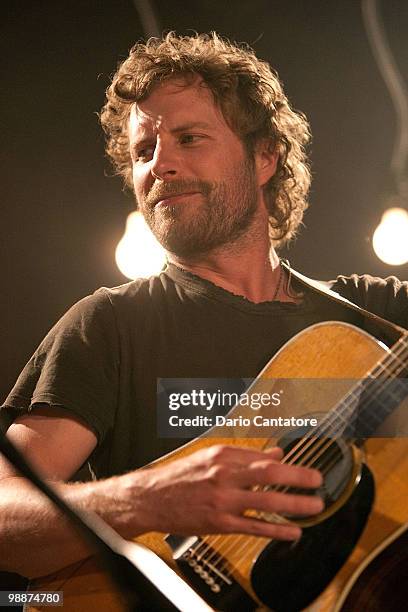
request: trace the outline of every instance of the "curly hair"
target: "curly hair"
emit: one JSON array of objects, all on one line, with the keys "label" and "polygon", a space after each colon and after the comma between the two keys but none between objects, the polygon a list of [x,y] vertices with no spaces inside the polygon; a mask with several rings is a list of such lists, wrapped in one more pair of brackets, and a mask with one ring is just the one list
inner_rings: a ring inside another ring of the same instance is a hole
[{"label": "curly hair", "polygon": [[228,125],[241,139],[249,153],[253,153],[260,139],[268,139],[279,154],[276,172],[264,187],[265,200],[269,214],[270,236],[275,246],[281,246],[294,236],[302,220],[303,214],[308,205],[307,196],[310,184],[310,173],[304,148],[310,139],[309,125],[304,115],[292,109],[277,75],[266,62],[257,58],[253,50],[246,45],[234,44],[214,33],[189,36],[178,36],[172,31],[161,39],[151,38],[145,43],[139,42],[131,50],[129,56],[119,67],[107,92],[107,101],[102,110],[100,117],[107,141],[106,150],[118,174],[122,175],[127,186],[132,187],[132,167],[129,147],[128,120],[132,104],[145,99],[156,85],[170,78],[182,76],[188,79],[198,74],[210,90]]}]

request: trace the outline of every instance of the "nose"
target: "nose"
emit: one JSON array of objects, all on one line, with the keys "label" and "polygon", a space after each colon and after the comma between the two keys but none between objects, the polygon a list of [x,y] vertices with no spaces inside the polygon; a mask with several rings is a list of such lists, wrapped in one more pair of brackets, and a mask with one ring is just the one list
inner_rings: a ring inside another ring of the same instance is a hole
[{"label": "nose", "polygon": [[176,152],[170,143],[165,143],[159,139],[156,144],[156,145],[151,163],[150,171],[154,178],[165,180],[171,178],[175,178],[179,173],[180,168],[179,167],[180,161]]}]

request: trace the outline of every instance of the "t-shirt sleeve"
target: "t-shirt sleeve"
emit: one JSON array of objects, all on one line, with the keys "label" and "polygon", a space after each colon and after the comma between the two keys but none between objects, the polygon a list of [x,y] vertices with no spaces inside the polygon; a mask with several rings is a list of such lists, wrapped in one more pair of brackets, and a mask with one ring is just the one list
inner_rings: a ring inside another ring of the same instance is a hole
[{"label": "t-shirt sleeve", "polygon": [[28,411],[37,404],[47,404],[52,407],[56,406],[64,408],[83,420],[96,433],[100,444],[114,423],[116,406],[119,355],[118,340],[114,311],[105,290],[102,289],[76,303],[57,323],[46,336],[23,370],[0,411],[1,426],[6,429],[17,416]]},{"label": "t-shirt sleeve", "polygon": [[370,276],[371,275],[355,275],[348,276],[338,276],[331,288],[359,306],[408,330],[408,282],[401,281],[394,276],[390,276],[384,279]]}]

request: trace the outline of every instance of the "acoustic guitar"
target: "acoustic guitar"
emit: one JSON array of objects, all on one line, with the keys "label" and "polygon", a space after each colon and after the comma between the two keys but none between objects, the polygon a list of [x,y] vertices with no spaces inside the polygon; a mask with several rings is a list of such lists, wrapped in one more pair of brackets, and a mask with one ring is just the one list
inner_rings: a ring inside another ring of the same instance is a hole
[{"label": "acoustic guitar", "polygon": [[[284,448],[283,462],[314,467],[324,474],[324,483],[318,493],[325,500],[325,508],[321,515],[303,518],[271,515],[248,509],[248,513],[262,520],[295,522],[304,528],[299,542],[291,543],[244,535],[202,535],[195,537],[180,537],[159,533],[148,533],[136,539],[158,554],[189,583],[214,610],[229,611],[271,610],[278,612],[357,610],[351,606],[353,589],[361,580],[364,568],[379,559],[389,544],[395,546],[408,523],[408,492],[407,385],[404,376],[408,360],[408,331],[389,349],[366,333],[346,323],[328,322],[312,326],[291,339],[269,362],[249,389],[248,394],[259,392],[279,393],[284,400],[275,411],[275,416],[315,417],[319,425],[307,428],[262,428],[261,435],[253,424],[253,409],[237,404],[227,416],[251,424],[245,428],[218,426],[151,465],[172,461],[213,444],[222,442],[260,449],[278,445]],[[123,612],[126,608],[107,577],[100,571],[95,558],[89,558],[35,582],[30,589],[64,591],[64,612]],[[380,610],[371,595],[376,575],[369,580],[370,588],[362,598],[364,610]],[[398,550],[393,553],[393,576],[399,572]],[[288,487],[270,485],[265,489],[287,491]],[[274,416],[270,407],[262,413],[265,418]],[[406,588],[403,602],[392,609],[402,609],[406,604]]]}]

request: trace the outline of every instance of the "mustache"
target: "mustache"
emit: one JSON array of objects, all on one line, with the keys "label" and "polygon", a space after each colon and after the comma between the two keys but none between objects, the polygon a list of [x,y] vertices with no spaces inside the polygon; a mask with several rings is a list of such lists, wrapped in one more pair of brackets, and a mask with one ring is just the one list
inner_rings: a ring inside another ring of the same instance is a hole
[{"label": "mustache", "polygon": [[176,180],[169,182],[154,183],[145,199],[145,204],[149,207],[153,207],[159,201],[164,198],[171,196],[176,196],[184,193],[193,192],[199,192],[206,196],[208,196],[212,189],[211,183],[195,179],[193,180]]}]

